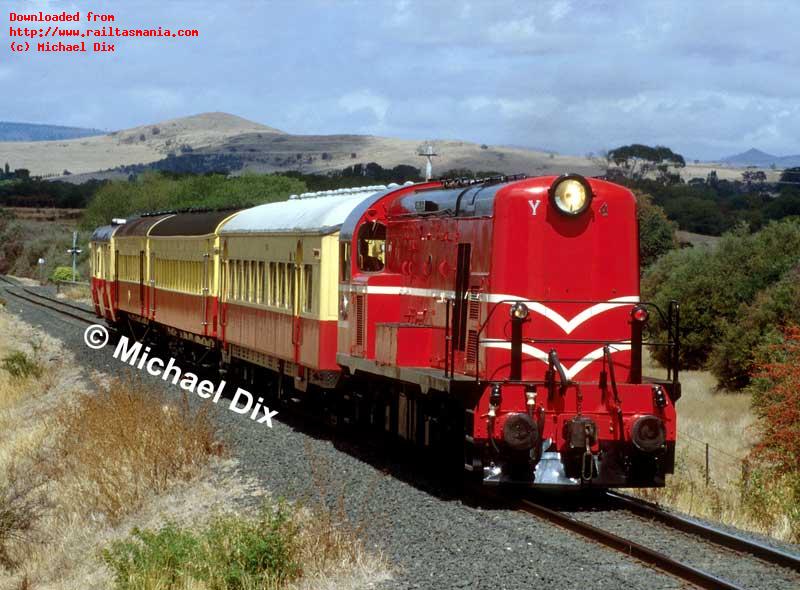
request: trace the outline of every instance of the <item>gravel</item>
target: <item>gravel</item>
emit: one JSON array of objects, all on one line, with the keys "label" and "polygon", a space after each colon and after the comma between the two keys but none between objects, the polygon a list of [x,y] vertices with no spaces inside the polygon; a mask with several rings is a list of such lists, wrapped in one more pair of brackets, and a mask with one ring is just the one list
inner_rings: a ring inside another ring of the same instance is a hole
[{"label": "gravel", "polygon": [[663,553],[681,562],[746,588],[795,589],[800,587],[800,573],[788,568],[784,568],[751,556],[711,544],[694,535],[675,530],[666,525],[630,513],[624,509],[596,510],[574,512],[572,516],[581,521],[585,522],[623,537],[632,539],[645,546]]},{"label": "gravel", "polygon": [[[526,588],[661,589],[685,587],[679,581],[649,568],[629,558],[521,513],[488,504],[478,505],[455,494],[456,488],[431,469],[374,440],[364,444],[282,412],[273,422],[272,430],[228,410],[225,402],[215,406],[197,396],[189,396],[192,404],[211,404],[220,429],[246,475],[255,476],[272,495],[301,500],[323,498],[336,512],[340,504],[352,523],[361,531],[368,547],[383,553],[390,563],[394,577],[373,587],[391,589],[435,589],[466,588],[519,589]],[[110,344],[100,351],[90,350],[82,341],[86,324],[4,294],[8,310],[63,341],[84,368],[119,375],[124,366],[112,356],[113,348]],[[178,389],[153,377],[152,381],[177,395]],[[763,568],[747,580],[765,581]],[[697,556],[708,549],[692,549],[685,554]],[[736,556],[724,557],[731,564]],[[640,526],[639,533],[652,527]],[[0,293],[8,286],[0,284]]]}]

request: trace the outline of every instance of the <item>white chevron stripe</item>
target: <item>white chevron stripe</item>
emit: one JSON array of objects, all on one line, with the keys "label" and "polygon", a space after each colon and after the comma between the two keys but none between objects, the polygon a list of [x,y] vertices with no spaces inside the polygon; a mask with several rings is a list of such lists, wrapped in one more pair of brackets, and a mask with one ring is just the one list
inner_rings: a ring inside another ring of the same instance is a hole
[{"label": "white chevron stripe", "polygon": [[[639,302],[639,296],[627,296],[615,298],[605,302],[595,304],[579,313],[569,320],[551,308],[539,302],[530,302],[526,298],[513,295],[497,294],[481,294],[482,302],[495,303],[504,302],[510,304],[520,301],[524,301],[531,311],[540,315],[556,323],[565,333],[569,334],[588,320],[609,310],[626,305]],[[365,293],[375,295],[406,295],[422,297],[430,297],[438,299],[451,299],[455,297],[454,291],[428,289],[422,288],[390,286],[369,286],[363,287],[351,285],[340,285],[340,290],[358,293]]]},{"label": "white chevron stripe", "polygon": [[545,305],[538,302],[527,302],[525,298],[509,295],[487,294],[487,302],[496,303],[503,301],[511,303],[518,301],[523,301],[528,306],[530,310],[541,315],[559,325],[566,334],[569,334],[589,319],[606,311],[632,303],[636,303],[640,300],[638,296],[628,296],[612,299],[607,302],[595,304],[579,313],[570,320],[568,320],[558,313]]},{"label": "white chevron stripe", "polygon": [[[601,347],[592,351],[586,355],[569,368],[562,366],[568,379],[573,378],[590,364],[603,356],[603,348]],[[549,364],[548,353],[531,345],[522,343],[522,352],[540,360],[546,364]],[[511,350],[511,343],[507,342],[494,342],[490,341],[481,343],[482,347]],[[612,353],[630,350],[632,348],[628,342],[624,344],[616,344],[610,347]]]}]

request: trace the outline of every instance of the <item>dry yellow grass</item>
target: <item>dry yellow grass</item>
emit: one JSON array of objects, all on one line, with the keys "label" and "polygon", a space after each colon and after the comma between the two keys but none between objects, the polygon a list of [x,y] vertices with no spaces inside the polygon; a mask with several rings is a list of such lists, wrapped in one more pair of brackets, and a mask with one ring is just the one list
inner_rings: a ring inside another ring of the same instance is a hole
[{"label": "dry yellow grass", "polygon": [[[675,473],[668,477],[666,488],[655,490],[642,490],[637,493],[649,499],[691,515],[716,521],[739,528],[769,535],[781,540],[789,540],[791,532],[784,514],[757,514],[747,504],[749,491],[745,485],[746,458],[756,440],[754,428],[755,419],[749,395],[718,390],[715,378],[706,371],[685,371],[680,374],[684,394],[677,404],[678,422],[678,436]],[[709,447],[708,483],[706,479],[706,443]],[[650,365],[649,372],[656,375],[658,370]],[[775,510],[781,509],[776,503]]]},{"label": "dry yellow grass", "polygon": [[[47,590],[105,590],[115,585],[99,551],[115,541],[126,538],[134,527],[156,529],[168,522],[189,527],[201,527],[214,515],[233,512],[269,495],[256,481],[242,476],[234,459],[222,457],[213,425],[205,414],[193,412],[178,397],[171,399],[136,383],[125,383],[96,373],[93,385],[85,382],[74,360],[59,341],[43,335],[0,308],[0,334],[14,334],[14,339],[0,338],[0,358],[18,350],[43,367],[42,376],[14,379],[0,368],[0,503],[0,588]],[[296,509],[294,517],[299,525],[304,576],[293,585],[297,588],[342,588],[365,584],[387,577],[385,562],[365,550],[359,541],[310,511]]]},{"label": "dry yellow grass", "polygon": [[70,285],[68,286],[62,286],[59,290],[57,297],[89,305],[92,305],[91,293],[91,289],[89,285]]}]

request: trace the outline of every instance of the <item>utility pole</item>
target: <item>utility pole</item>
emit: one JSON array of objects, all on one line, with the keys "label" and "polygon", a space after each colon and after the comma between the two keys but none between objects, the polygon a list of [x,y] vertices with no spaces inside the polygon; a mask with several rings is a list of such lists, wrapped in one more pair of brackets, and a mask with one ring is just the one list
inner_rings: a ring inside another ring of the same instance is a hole
[{"label": "utility pole", "polygon": [[76,283],[76,263],[77,257],[82,251],[77,245],[78,232],[74,230],[73,235],[73,244],[71,249],[67,250],[67,253],[72,255],[72,281]]},{"label": "utility pole", "polygon": [[427,159],[426,167],[425,180],[428,181],[432,178],[432,158],[438,156],[438,154],[434,152],[433,146],[429,143],[425,148],[416,155],[424,157]]}]

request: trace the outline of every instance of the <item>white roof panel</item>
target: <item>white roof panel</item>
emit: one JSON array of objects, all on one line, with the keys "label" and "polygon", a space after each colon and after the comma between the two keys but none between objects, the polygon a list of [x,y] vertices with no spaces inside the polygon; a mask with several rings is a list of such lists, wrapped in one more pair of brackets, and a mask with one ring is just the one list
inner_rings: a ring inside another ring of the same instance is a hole
[{"label": "white roof panel", "polygon": [[309,193],[298,196],[292,195],[288,201],[274,202],[243,210],[220,228],[220,234],[263,233],[332,233],[338,230],[347,217],[359,204],[372,195],[386,188],[382,186],[366,187]]}]

